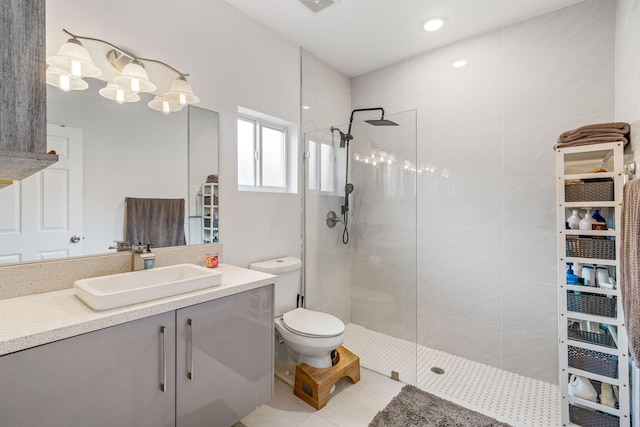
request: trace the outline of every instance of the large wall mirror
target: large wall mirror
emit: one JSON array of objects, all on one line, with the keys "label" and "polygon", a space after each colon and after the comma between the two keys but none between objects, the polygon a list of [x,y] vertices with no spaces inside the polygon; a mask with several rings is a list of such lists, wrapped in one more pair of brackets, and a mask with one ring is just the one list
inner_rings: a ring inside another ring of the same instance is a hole
[{"label": "large wall mirror", "polygon": [[202,243],[202,198],[200,191],[208,176],[218,173],[218,113],[192,106],[178,112],[166,115],[148,108],[147,103],[151,98],[134,103],[119,105],[98,95],[98,89],[105,84],[100,81],[90,81],[90,88],[84,91],[63,92],[54,87],[47,87],[48,148],[58,151],[62,160],[45,171],[0,190],[0,264],[115,252],[115,242],[124,240],[125,197],[185,199],[185,235],[187,244]]},{"label": "large wall mirror", "polygon": [[[204,233],[203,204],[205,197],[199,194],[209,175],[218,174],[218,113],[194,106],[166,115],[151,109],[146,105],[154,96],[142,93],[140,101],[120,105],[99,95],[98,91],[117,73],[106,61],[106,52],[111,48],[101,43],[85,42],[85,46],[104,73],[100,80],[87,78],[89,89],[66,92],[47,84],[48,149],[55,149],[61,161],[39,173],[0,189],[0,264],[115,252],[115,241],[125,240],[125,198],[185,199],[184,231],[187,244],[203,243],[203,238],[211,240],[211,231]],[[66,28],[97,37],[113,35],[110,41],[144,52],[151,50],[148,41],[125,22],[111,22],[95,12],[94,4],[78,3],[71,12],[66,2],[46,1],[46,56],[53,55],[68,38],[62,30]],[[176,76],[164,68],[151,64],[146,68],[156,81],[159,89],[170,84]],[[172,64],[181,68],[187,64]],[[196,74],[197,70],[184,70]]]}]

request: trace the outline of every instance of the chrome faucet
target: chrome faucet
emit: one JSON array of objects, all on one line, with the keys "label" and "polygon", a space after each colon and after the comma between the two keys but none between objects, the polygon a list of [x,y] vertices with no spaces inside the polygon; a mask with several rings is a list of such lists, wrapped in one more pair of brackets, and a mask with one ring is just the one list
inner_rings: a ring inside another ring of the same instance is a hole
[{"label": "chrome faucet", "polygon": [[108,249],[111,250],[117,250],[117,252],[121,252],[130,251],[131,247],[129,243],[125,241],[114,241],[116,244],[116,246],[109,246]]},{"label": "chrome faucet", "polygon": [[151,269],[155,267],[155,254],[152,253],[150,249],[150,244],[143,245],[142,243],[138,243],[137,245],[133,245],[133,252],[132,254],[133,258],[132,267],[133,271]]}]

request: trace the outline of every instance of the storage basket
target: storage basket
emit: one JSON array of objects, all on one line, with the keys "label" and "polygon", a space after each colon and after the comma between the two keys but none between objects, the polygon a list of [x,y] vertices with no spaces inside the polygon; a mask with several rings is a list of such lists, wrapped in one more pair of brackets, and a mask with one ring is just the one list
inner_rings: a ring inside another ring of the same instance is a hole
[{"label": "storage basket", "polygon": [[605,181],[603,182],[580,182],[565,184],[565,202],[601,201],[614,201],[614,185],[613,181]]},{"label": "storage basket", "polygon": [[568,311],[584,313],[595,315],[616,318],[616,298],[609,298],[605,296],[596,295],[583,293],[579,294],[568,292],[567,295],[567,307]]},{"label": "storage basket", "polygon": [[586,427],[619,427],[619,418],[614,416],[573,405],[569,405],[569,415],[571,423]]},{"label": "storage basket", "polygon": [[612,355],[596,351],[570,346],[568,346],[568,364],[570,367],[594,373],[611,378],[618,378],[618,371],[617,367],[618,363],[618,358],[616,355]]},{"label": "storage basket", "polygon": [[603,259],[615,260],[615,240],[567,237],[566,242],[566,257],[577,257]]},{"label": "storage basket", "polygon": [[568,337],[573,340],[614,348],[611,344],[611,334],[602,334],[574,329],[568,328]]}]

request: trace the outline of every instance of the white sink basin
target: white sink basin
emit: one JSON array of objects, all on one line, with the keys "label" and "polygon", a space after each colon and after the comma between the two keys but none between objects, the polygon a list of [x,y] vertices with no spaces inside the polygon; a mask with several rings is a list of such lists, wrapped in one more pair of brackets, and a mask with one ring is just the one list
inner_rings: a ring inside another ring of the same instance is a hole
[{"label": "white sink basin", "polygon": [[76,295],[94,310],[104,310],[133,304],[193,291],[220,285],[222,274],[219,270],[207,268],[190,264],[181,264],[170,266],[79,280],[74,283]]}]

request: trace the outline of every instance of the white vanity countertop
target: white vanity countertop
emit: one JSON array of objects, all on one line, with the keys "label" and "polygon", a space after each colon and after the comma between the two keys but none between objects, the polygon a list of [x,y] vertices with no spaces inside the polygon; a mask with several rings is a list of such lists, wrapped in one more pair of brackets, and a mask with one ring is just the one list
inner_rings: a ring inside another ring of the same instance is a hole
[{"label": "white vanity countertop", "polygon": [[221,264],[218,268],[222,273],[222,282],[219,286],[109,310],[95,311],[78,299],[73,288],[21,297],[0,300],[0,355],[3,355],[112,326],[232,295],[274,283],[276,276],[260,272],[225,264]]}]

